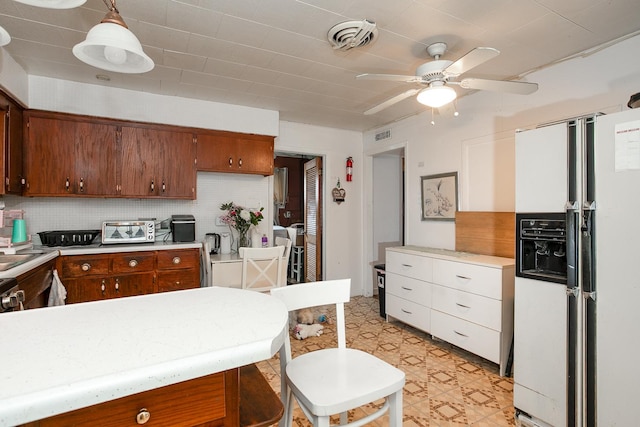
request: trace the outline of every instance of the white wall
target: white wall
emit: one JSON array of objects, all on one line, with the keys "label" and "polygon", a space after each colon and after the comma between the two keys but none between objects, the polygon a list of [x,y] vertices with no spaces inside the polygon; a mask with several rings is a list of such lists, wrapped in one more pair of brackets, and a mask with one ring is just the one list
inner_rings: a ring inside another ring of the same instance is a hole
[{"label": "white wall", "polygon": [[28,105],[28,77],[26,71],[6,52],[4,48],[0,48],[0,85],[7,93],[12,95],[15,99],[25,105]]},{"label": "white wall", "polygon": [[373,222],[373,257],[371,261],[380,260],[385,256],[378,253],[378,243],[385,242],[401,241],[401,235],[402,169],[401,157],[399,153],[378,155],[373,158],[373,206],[372,210]]},{"label": "white wall", "polygon": [[[526,76],[526,80],[539,83],[539,91],[527,96],[479,92],[458,99],[457,104],[460,116],[456,118],[437,116],[435,126],[430,125],[431,115],[429,111],[386,127],[391,129],[392,138],[382,144],[391,148],[405,142],[407,147],[407,177],[406,244],[455,249],[455,226],[453,222],[435,221],[420,221],[420,176],[458,171],[460,186],[460,205],[462,210],[514,211],[514,137],[516,129],[532,127],[539,124],[598,111],[609,113],[626,109],[630,95],[640,90],[640,64],[635,55],[640,49],[640,35],[586,56],[575,58]],[[373,142],[377,129],[364,133],[364,151],[382,150],[379,142]],[[371,222],[365,224],[365,230],[372,230]],[[367,193],[365,199],[372,197]]]},{"label": "white wall", "polygon": [[[352,278],[352,295],[359,295],[363,293],[364,285],[362,272],[363,256],[363,201],[362,134],[358,132],[341,130],[304,124],[280,121],[280,135],[276,138],[275,151],[281,152],[309,154],[323,156],[324,198],[324,236],[323,247],[324,279]],[[346,193],[346,200],[340,204],[334,203],[331,197],[331,191],[336,185],[338,178]],[[353,157],[353,182],[345,182],[346,160],[349,156]]]}]

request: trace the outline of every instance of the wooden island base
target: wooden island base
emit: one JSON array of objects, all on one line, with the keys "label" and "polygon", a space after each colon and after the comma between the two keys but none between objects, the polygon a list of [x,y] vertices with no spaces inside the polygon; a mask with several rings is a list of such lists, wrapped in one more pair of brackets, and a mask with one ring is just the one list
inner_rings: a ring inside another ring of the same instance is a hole
[{"label": "wooden island base", "polygon": [[282,417],[284,410],[282,403],[259,370],[255,365],[251,365],[144,392],[26,424],[22,427],[102,426],[107,427],[117,427],[145,425],[144,419],[148,417],[148,425],[158,427],[255,427],[271,425]]}]

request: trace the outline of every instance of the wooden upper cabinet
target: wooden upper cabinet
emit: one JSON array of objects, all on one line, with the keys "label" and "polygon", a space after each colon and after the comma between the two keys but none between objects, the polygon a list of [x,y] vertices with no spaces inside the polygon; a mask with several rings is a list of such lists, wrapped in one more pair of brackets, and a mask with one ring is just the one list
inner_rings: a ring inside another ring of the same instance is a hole
[{"label": "wooden upper cabinet", "polygon": [[170,131],[145,127],[137,127],[123,126],[121,132],[122,158],[121,187],[121,195],[131,197],[167,197],[174,198],[195,199],[196,193],[195,147],[193,134],[189,132]]},{"label": "wooden upper cabinet", "polygon": [[2,116],[0,119],[0,158],[1,156],[0,167],[3,169],[4,185],[0,186],[0,194],[22,194],[23,162],[22,146],[23,138],[23,108],[7,96],[0,92],[0,113]]},{"label": "wooden upper cabinet", "polygon": [[26,136],[24,143],[26,186],[23,194],[30,196],[42,195],[75,196],[79,195],[96,196],[116,195],[117,175],[116,165],[117,159],[116,127],[108,124],[60,118],[55,116],[28,114],[26,120]]},{"label": "wooden upper cabinet", "polygon": [[274,146],[274,137],[261,135],[243,134],[228,132],[216,132],[212,133],[197,133],[197,169],[200,171],[257,174],[267,176],[273,174]]}]

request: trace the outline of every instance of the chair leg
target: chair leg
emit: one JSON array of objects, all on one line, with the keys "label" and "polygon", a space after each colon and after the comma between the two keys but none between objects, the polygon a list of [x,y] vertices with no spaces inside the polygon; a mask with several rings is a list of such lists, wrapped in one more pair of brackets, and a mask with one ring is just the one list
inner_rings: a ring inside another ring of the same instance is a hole
[{"label": "chair leg", "polygon": [[340,424],[343,425],[347,424],[348,422],[348,412],[343,412],[341,413],[340,414]]},{"label": "chair leg", "polygon": [[403,389],[401,389],[396,392],[388,397],[389,401],[389,427],[401,427],[402,425],[403,414],[402,405],[402,397]]}]

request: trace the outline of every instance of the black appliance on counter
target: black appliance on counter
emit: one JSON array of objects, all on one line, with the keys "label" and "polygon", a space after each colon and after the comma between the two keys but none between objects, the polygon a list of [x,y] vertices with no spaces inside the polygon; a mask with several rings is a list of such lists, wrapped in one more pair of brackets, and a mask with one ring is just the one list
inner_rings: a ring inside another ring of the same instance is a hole
[{"label": "black appliance on counter", "polygon": [[173,238],[173,242],[195,242],[195,219],[193,215],[172,215],[170,227]]}]

